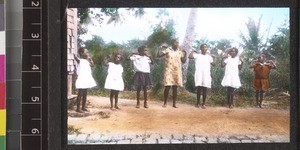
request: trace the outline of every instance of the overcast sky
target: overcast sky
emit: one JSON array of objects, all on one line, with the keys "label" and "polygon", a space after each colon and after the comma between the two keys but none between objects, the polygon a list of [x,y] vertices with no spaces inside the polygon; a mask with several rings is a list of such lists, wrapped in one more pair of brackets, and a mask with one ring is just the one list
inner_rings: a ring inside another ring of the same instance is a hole
[{"label": "overcast sky", "polygon": [[[268,31],[270,31],[269,37],[275,34],[278,28],[283,24],[285,20],[289,20],[289,8],[199,8],[196,28],[196,38],[206,38],[210,40],[231,39],[235,42],[240,42],[239,35],[240,31],[247,35],[247,29],[245,25],[249,17],[253,18],[257,22],[262,15],[260,32],[266,39]],[[104,18],[104,23],[99,26],[88,26],[89,33],[85,36],[85,39],[90,39],[93,35],[97,35],[103,38],[105,42],[113,41],[117,43],[125,43],[129,40],[136,39],[146,40],[152,31],[151,26],[158,24],[159,21],[156,17],[158,8],[145,8],[146,14],[141,18],[136,18],[131,15],[127,15],[127,11],[121,11],[121,13],[124,17],[123,23],[115,25],[113,24],[106,24],[108,18]],[[169,13],[169,17],[175,19],[175,29],[181,44],[185,34],[188,16],[189,16],[190,8],[167,8]]]}]

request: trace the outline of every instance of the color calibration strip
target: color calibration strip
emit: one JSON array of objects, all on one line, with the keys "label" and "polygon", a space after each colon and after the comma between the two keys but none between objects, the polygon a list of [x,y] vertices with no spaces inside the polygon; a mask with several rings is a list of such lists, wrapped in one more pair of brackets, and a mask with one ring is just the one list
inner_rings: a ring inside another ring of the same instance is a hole
[{"label": "color calibration strip", "polygon": [[5,53],[6,49],[5,44],[5,16],[4,1],[0,1],[0,150],[5,150],[6,148],[6,67],[5,69],[6,64],[5,57],[6,59]]}]

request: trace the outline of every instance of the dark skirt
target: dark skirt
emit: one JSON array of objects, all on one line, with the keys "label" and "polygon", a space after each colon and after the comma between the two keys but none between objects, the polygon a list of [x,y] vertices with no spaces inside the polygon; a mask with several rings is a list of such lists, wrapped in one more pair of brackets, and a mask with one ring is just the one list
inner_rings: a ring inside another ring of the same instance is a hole
[{"label": "dark skirt", "polygon": [[150,77],[150,73],[136,72],[133,79],[133,85],[138,86],[148,86],[152,85]]}]

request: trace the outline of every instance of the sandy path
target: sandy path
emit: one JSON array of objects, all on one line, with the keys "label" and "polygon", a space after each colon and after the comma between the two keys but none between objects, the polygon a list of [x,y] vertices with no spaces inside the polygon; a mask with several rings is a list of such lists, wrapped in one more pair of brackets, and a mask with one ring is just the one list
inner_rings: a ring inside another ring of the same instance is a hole
[{"label": "sandy path", "polygon": [[179,108],[175,108],[171,107],[171,101],[166,108],[162,108],[162,102],[150,101],[148,109],[142,107],[138,109],[135,107],[137,101],[133,100],[119,99],[121,110],[109,110],[109,99],[104,97],[88,96],[88,105],[89,113],[81,114],[79,115],[85,115],[80,117],[73,110],[69,110],[68,125],[72,125],[82,133],[87,134],[137,134],[152,133],[167,134],[186,134],[191,135],[224,136],[244,135],[259,136],[279,136],[289,138],[289,110],[264,109],[254,108],[239,108],[229,109],[225,107],[208,107],[205,109],[197,108],[191,105],[178,103]]}]

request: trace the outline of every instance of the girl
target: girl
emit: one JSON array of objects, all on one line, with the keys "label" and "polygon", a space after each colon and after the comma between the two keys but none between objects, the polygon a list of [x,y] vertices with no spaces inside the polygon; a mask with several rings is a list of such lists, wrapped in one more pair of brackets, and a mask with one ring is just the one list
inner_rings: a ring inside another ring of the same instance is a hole
[{"label": "girl", "polygon": [[119,91],[123,91],[124,89],[124,84],[122,76],[123,70],[123,68],[121,64],[120,63],[122,58],[120,53],[116,53],[114,56],[114,62],[108,62],[107,58],[105,61],[105,66],[109,67],[108,68],[108,74],[106,79],[104,88],[107,89],[111,89],[110,98],[111,109],[113,109],[113,98],[115,98],[115,109],[120,109],[118,106],[118,97]]},{"label": "girl", "polygon": [[197,102],[196,107],[200,108],[199,107],[200,101],[200,97],[201,93],[202,91],[202,94],[203,102],[201,106],[204,110],[206,108],[205,104],[207,92],[207,88],[211,88],[211,76],[210,65],[214,66],[215,64],[215,57],[207,53],[207,46],[206,44],[202,44],[200,47],[201,53],[198,51],[192,51],[189,56],[189,59],[195,59],[195,72],[194,77],[195,85],[197,88]]},{"label": "girl", "polygon": [[250,68],[253,68],[255,75],[254,73],[253,87],[255,88],[256,92],[256,105],[261,108],[262,108],[262,104],[263,98],[264,93],[269,89],[269,78],[270,70],[272,69],[276,69],[276,67],[275,63],[271,60],[266,61],[265,55],[264,54],[260,54],[257,58],[251,62]]},{"label": "girl", "polygon": [[163,107],[167,107],[167,101],[170,89],[172,86],[173,96],[173,106],[174,108],[178,108],[176,104],[177,98],[177,90],[178,86],[182,87],[183,86],[182,77],[182,67],[181,63],[185,63],[186,61],[186,51],[183,49],[179,48],[179,43],[178,39],[172,39],[171,41],[172,45],[169,47],[165,47],[163,44],[160,48],[157,53],[157,57],[161,57],[165,56],[165,64],[164,83],[165,88],[164,91],[164,102]]},{"label": "girl", "polygon": [[[75,85],[78,90],[78,94],[76,102],[77,103],[77,107],[76,112],[82,113],[82,111],[88,111],[86,108],[87,89],[96,86],[96,84],[92,76],[91,67],[92,66],[94,66],[94,64],[92,60],[89,55],[88,50],[85,48],[82,47],[78,49],[78,53],[80,57],[79,59],[75,54],[74,57],[78,64],[77,73],[78,76],[76,81]],[[80,102],[82,99],[82,108],[80,111]]]},{"label": "girl", "polygon": [[[242,57],[237,57],[238,51],[238,49],[236,48],[230,48],[225,54],[222,59],[221,65],[223,69],[225,66],[225,72],[224,77],[221,83],[222,86],[227,87],[227,99],[229,106],[229,108],[233,108],[233,103],[234,91],[235,89],[240,87],[241,85],[240,79],[239,76],[239,70],[241,70],[243,64],[243,60]],[[230,55],[230,57],[227,56]]]},{"label": "girl", "polygon": [[148,54],[146,46],[140,46],[138,49],[138,54],[133,52],[129,58],[133,63],[134,67],[134,68],[136,72],[133,79],[133,83],[137,88],[137,103],[136,108],[140,108],[140,93],[141,89],[143,89],[144,95],[144,107],[147,108],[148,108],[147,101],[147,86],[153,85],[151,84],[150,73],[150,64],[153,64],[153,61],[150,55]]}]

